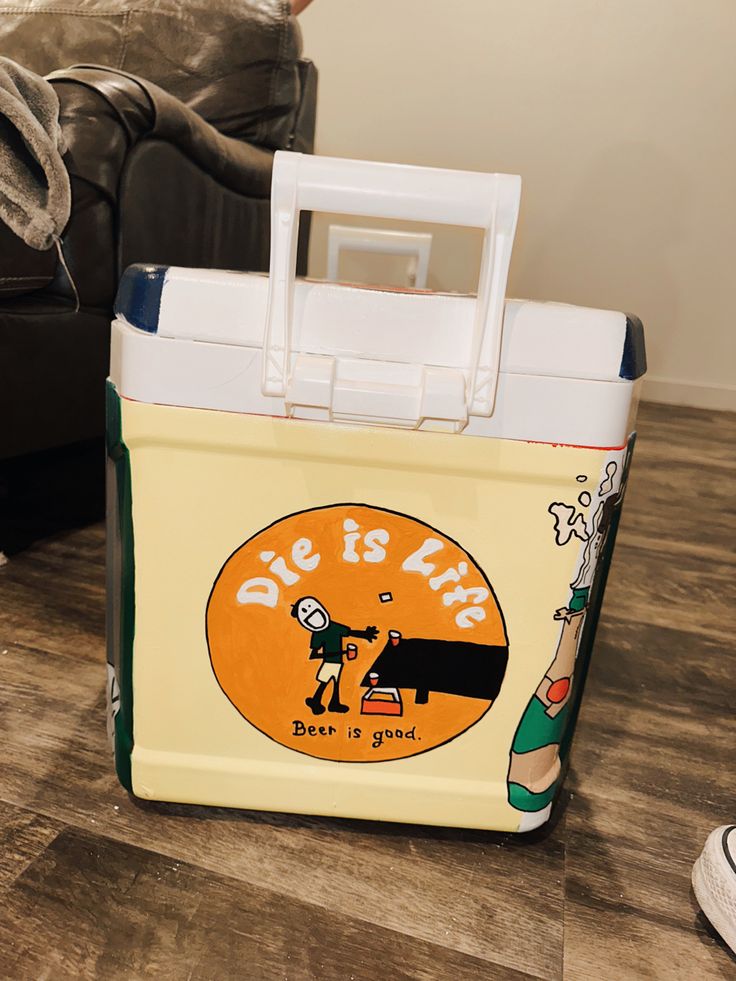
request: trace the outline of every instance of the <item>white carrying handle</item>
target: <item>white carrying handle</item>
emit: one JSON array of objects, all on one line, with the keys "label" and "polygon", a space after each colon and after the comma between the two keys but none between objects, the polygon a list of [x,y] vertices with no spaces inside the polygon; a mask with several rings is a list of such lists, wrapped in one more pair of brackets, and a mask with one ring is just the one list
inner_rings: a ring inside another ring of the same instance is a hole
[{"label": "white carrying handle", "polygon": [[267,396],[285,396],[290,366],[292,316],[299,214],[301,210],[319,211],[479,227],[485,230],[476,308],[470,369],[471,387],[467,397],[469,414],[488,416],[493,412],[498,375],[506,284],[520,201],[521,180],[518,176],[469,172],[314,156],[280,151],[275,153],[272,180],[270,273],[264,349],[262,391]]}]

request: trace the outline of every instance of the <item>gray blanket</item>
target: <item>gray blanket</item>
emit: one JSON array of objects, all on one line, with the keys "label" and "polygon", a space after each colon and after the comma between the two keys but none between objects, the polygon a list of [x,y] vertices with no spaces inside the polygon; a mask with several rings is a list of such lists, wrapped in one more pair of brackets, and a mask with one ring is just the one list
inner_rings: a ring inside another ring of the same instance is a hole
[{"label": "gray blanket", "polygon": [[0,219],[31,247],[40,250],[47,250],[58,240],[69,219],[71,204],[70,182],[62,157],[64,146],[59,121],[59,103],[52,86],[44,79],[7,58],[0,57]]}]

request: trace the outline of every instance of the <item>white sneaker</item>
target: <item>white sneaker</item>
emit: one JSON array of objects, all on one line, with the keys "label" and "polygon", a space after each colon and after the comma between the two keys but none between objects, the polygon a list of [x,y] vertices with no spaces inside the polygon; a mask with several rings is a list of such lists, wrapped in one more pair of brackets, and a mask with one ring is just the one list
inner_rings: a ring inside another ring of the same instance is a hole
[{"label": "white sneaker", "polygon": [[719,827],[710,834],[700,856],[694,864],[692,875],[692,882],[695,895],[703,912],[728,946],[736,953],[736,825]]}]

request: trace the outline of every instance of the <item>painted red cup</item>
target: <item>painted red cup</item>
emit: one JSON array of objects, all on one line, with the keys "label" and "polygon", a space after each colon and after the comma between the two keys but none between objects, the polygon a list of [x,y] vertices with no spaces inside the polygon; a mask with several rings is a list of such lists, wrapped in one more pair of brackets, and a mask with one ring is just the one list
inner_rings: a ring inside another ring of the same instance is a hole
[{"label": "painted red cup", "polygon": [[346,645],[346,652],[348,660],[353,660],[357,658],[357,646],[350,643]]},{"label": "painted red cup", "polygon": [[401,633],[396,630],[389,630],[389,637],[390,641],[393,646],[397,646],[401,639]]},{"label": "painted red cup", "polygon": [[371,686],[374,687],[377,685],[379,677],[377,673],[371,672],[369,675],[369,681]]}]

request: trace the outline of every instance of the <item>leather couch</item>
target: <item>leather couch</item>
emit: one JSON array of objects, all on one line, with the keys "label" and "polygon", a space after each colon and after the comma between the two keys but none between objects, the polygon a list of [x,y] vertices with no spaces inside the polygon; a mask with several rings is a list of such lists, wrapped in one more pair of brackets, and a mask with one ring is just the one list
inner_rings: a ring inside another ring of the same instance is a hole
[{"label": "leather couch", "polygon": [[[257,98],[246,91],[247,65],[214,78],[199,64],[199,87],[191,85],[191,64],[177,75],[167,57],[158,73],[180,96],[124,69],[89,65],[55,71],[48,77],[58,96],[73,198],[71,218],[63,237],[65,258],[79,294],[80,308],[76,312],[71,286],[54,250],[42,253],[31,250],[0,223],[0,498],[30,497],[28,489],[13,488],[13,475],[39,469],[28,455],[51,450],[50,461],[59,460],[59,447],[68,447],[67,458],[104,432],[104,382],[108,369],[109,326],[118,279],[128,263],[143,262],[248,270],[267,270],[269,247],[269,196],[273,151],[279,147],[312,152],[316,102],[316,71],[311,63],[299,57],[298,27],[282,0],[260,0],[246,5],[260,16],[250,26]],[[0,52],[22,62],[24,32],[12,34],[12,18],[0,3]],[[277,68],[264,76],[257,55],[259,30],[264,31],[264,50],[278,52]],[[305,272],[309,217],[303,216],[298,270]],[[288,29],[273,40],[273,6]],[[7,529],[0,519],[0,549],[7,544]],[[56,8],[66,17],[72,8],[63,3]],[[238,90],[242,92],[243,116],[238,116]],[[148,3],[158,13],[166,2]],[[146,0],[139,0],[135,9],[146,11]],[[188,6],[172,0],[172,10]],[[84,0],[88,4],[99,7],[102,0]],[[223,3],[230,13],[239,4]],[[136,50],[129,37],[127,51]],[[33,70],[49,66],[30,63]],[[242,45],[235,54],[243,61]]]}]

